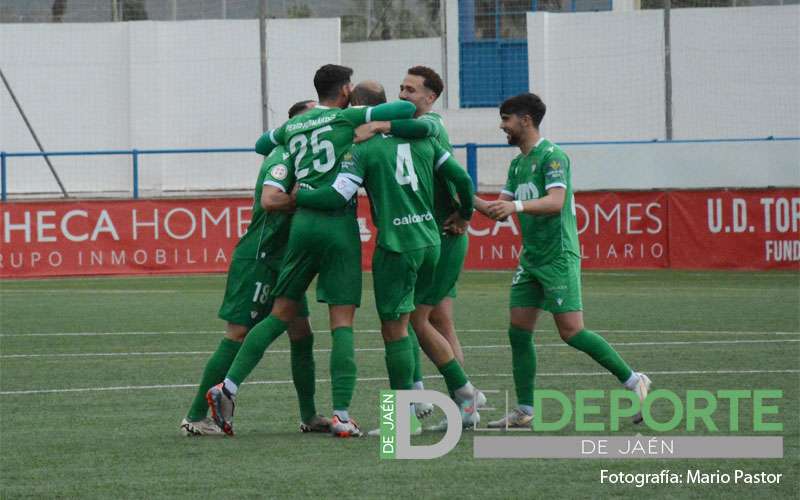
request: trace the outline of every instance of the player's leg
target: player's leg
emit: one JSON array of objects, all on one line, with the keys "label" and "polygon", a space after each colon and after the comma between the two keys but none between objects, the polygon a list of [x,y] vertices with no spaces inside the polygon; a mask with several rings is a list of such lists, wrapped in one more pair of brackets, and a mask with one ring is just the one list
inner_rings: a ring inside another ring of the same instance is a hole
[{"label": "player's leg", "polygon": [[533,334],[544,298],[544,293],[540,283],[520,265],[514,276],[510,293],[510,315],[508,335],[512,353],[512,370],[517,406],[500,419],[489,422],[488,426],[492,428],[529,428],[533,413],[533,395],[537,362]]},{"label": "player's leg", "polygon": [[220,383],[223,379],[241,346],[249,327],[227,322],[225,335],[216,349],[209,358],[204,368],[198,388],[188,413],[181,423],[180,428],[182,433],[187,436],[216,435],[222,435],[223,431],[212,419],[208,418],[208,404],[206,398],[207,391],[213,386]]},{"label": "player's leg", "polygon": [[354,213],[340,216],[330,216],[325,219],[325,238],[318,243],[323,249],[320,259],[317,292],[318,301],[328,303],[332,343],[330,363],[333,408],[334,412],[331,428],[333,434],[341,437],[362,435],[358,425],[349,415],[349,410],[356,383],[357,369],[355,361],[353,330],[352,326],[356,308],[360,305],[362,285],[361,256],[361,245],[357,221]]},{"label": "player's leg", "polygon": [[[562,340],[572,347],[585,353],[611,373],[627,388],[636,391],[642,401],[646,397],[650,384],[649,378],[632,370],[615,349],[601,336],[585,328],[582,310],[580,267],[580,259],[575,256],[565,256],[536,271],[544,286],[545,296],[545,308],[553,313],[556,325]],[[639,421],[641,415],[637,415],[633,421]]]},{"label": "player's leg", "polygon": [[408,390],[413,388],[415,366],[413,337],[408,331],[409,313],[414,310],[414,292],[419,270],[425,257],[425,249],[399,253],[377,246],[373,255],[372,267],[375,301],[378,314],[381,321],[381,331],[385,348],[385,360],[391,388],[397,390]]},{"label": "player's leg", "polygon": [[449,343],[457,360],[464,366],[464,357],[463,350],[456,332],[453,316],[453,301],[451,297],[446,297],[433,308],[430,318],[431,323],[436,329]]},{"label": "player's leg", "polygon": [[411,321],[424,351],[435,365],[444,378],[449,391],[460,405],[462,410],[462,422],[467,427],[477,425],[479,418],[475,401],[478,392],[471,383],[463,369],[454,355],[452,348],[445,338],[436,330],[430,322],[430,314],[435,306],[423,303],[422,298],[429,296],[433,283],[435,266],[439,256],[437,247],[429,247],[426,251],[426,258],[418,273],[415,301],[417,301],[416,308],[411,314]]},{"label": "player's leg", "polygon": [[306,298],[304,297],[297,315],[289,325],[287,332],[290,342],[290,355],[292,376],[298,399],[301,419],[300,432],[330,432],[330,420],[322,415],[317,414],[315,403],[315,362],[313,352],[314,337],[309,320],[309,313]]},{"label": "player's leg", "polygon": [[456,285],[465,260],[468,248],[468,236],[464,234],[456,235],[447,233],[442,235],[440,255],[435,272],[433,288],[431,292],[430,303],[435,304],[430,320],[433,326],[441,333],[451,346],[455,356],[463,366],[464,362],[463,351],[455,329],[453,309],[453,300],[456,296]]},{"label": "player's leg", "polygon": [[268,293],[275,281],[275,274],[264,261],[253,259],[244,259],[234,258],[229,266],[224,297],[218,313],[219,317],[227,322],[225,335],[207,362],[196,394],[188,414],[180,426],[185,435],[219,434],[221,431],[212,420],[207,418],[208,408],[206,394],[209,389],[222,381],[241,347],[244,339],[252,326],[268,314],[272,304]]},{"label": "player's leg", "polygon": [[314,237],[314,224],[303,220],[295,215],[282,268],[276,284],[271,293],[276,298],[269,316],[254,326],[248,334],[222,383],[209,389],[206,397],[216,423],[228,434],[233,434],[232,421],[235,399],[239,387],[258,364],[269,345],[287,329],[289,324],[295,317],[306,290],[316,274],[319,260],[315,245],[306,245],[306,241]]}]

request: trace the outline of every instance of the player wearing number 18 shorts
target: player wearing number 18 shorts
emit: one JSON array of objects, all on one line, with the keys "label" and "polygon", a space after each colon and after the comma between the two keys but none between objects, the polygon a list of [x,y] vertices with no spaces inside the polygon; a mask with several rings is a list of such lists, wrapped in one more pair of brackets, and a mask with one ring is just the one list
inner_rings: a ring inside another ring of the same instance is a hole
[{"label": "player wearing number 18 shorts", "polygon": [[[219,317],[227,322],[225,336],[207,363],[196,395],[188,414],[181,424],[181,431],[188,436],[211,435],[222,434],[222,430],[207,416],[208,406],[205,398],[208,388],[222,381],[249,330],[269,314],[273,300],[269,293],[275,284],[287,244],[291,215],[286,211],[290,206],[275,199],[275,194],[292,190],[295,176],[284,165],[289,154],[283,148],[277,148],[263,161],[256,183],[251,223],[234,250],[228,272],[224,299],[219,311]],[[300,312],[288,329],[290,340],[292,374],[300,405],[302,431],[328,431],[330,420],[317,414],[314,403],[315,373],[313,354],[313,338],[308,320],[308,310],[304,297]],[[289,118],[306,112],[313,107],[315,101],[300,101],[289,110]]]}]

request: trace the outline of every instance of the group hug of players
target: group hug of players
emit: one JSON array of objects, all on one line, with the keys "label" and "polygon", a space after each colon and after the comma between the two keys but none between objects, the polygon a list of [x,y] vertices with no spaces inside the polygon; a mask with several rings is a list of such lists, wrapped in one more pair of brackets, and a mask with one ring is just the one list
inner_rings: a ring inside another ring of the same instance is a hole
[{"label": "group hug of players", "polygon": [[[539,127],[547,108],[538,96],[527,92],[507,99],[500,107],[500,128],[521,152],[510,164],[506,185],[496,201],[485,201],[474,195],[472,180],[455,159],[441,117],[430,110],[444,88],[437,72],[424,66],[411,67],[400,85],[400,99],[387,104],[384,88],[372,80],[353,85],[351,68],[329,64],[318,69],[313,80],[319,101],[301,101],[291,107],[288,122],[257,139],[256,151],[265,157],[256,183],[252,222],[235,248],[228,273],[225,296],[218,315],[227,322],[226,334],[206,364],[196,395],[180,427],[185,436],[233,434],[233,413],[239,389],[273,341],[287,331],[290,341],[291,373],[298,397],[302,432],[329,432],[338,437],[362,436],[362,430],[348,412],[357,379],[352,321],[362,296],[361,242],[356,210],[358,188],[366,189],[378,238],[372,262],[375,302],[380,320],[390,389],[423,389],[420,347],[438,369],[453,400],[460,406],[463,426],[475,426],[486,399],[463,370],[463,354],[454,326],[452,301],[467,249],[467,228],[474,209],[498,221],[517,213],[524,241],[519,266],[511,282],[509,336],[517,404],[506,416],[487,425],[496,428],[522,428],[531,426],[536,358],[533,333],[540,310],[552,312],[562,340],[590,356],[644,400],[651,384],[647,376],[634,371],[602,337],[584,327],[582,313],[580,259],[569,159],[559,147],[540,136]],[[333,411],[331,419],[318,414],[315,405],[315,367],[306,291],[317,276],[316,300],[328,304],[332,342],[330,365]],[[411,410],[412,432],[422,432],[419,420],[432,414],[432,405],[417,403]],[[430,429],[446,430],[446,420]]]}]

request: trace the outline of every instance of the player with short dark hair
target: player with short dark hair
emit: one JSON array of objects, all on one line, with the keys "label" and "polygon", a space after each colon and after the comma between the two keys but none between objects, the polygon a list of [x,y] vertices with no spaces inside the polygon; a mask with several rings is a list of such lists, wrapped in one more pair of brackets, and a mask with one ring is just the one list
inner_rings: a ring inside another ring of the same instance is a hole
[{"label": "player with short dark hair", "polygon": [[[276,199],[275,194],[292,189],[295,180],[284,164],[287,156],[283,147],[274,150],[262,163],[255,188],[252,218],[247,230],[235,247],[228,271],[225,293],[218,315],[227,322],[225,335],[216,350],[207,361],[197,392],[187,416],[181,423],[180,429],[186,436],[217,435],[223,433],[213,420],[207,417],[208,407],[205,396],[209,388],[223,380],[250,329],[269,314],[273,301],[269,294],[276,281],[288,240],[292,206],[281,199]],[[317,414],[314,401],[315,383],[315,366],[313,356],[313,337],[308,318],[307,304],[304,297],[301,311],[288,328],[292,374],[300,406],[302,432],[328,432],[330,420]],[[315,101],[307,100],[294,104],[289,110],[289,118],[302,114],[313,108]]]},{"label": "player with short dark hair", "polygon": [[[508,334],[511,346],[513,374],[518,406],[501,419],[489,423],[489,428],[530,427],[533,411],[533,397],[536,360],[533,331],[541,309],[552,313],[561,339],[574,348],[584,352],[614,375],[643,401],[647,395],[651,382],[646,375],[633,371],[617,352],[600,336],[584,327],[582,310],[580,256],[569,158],[560,147],[540,136],[539,128],[547,108],[539,97],[531,93],[524,93],[507,99],[500,107],[501,128],[507,135],[508,144],[518,146],[521,152],[510,164],[507,182],[498,200],[489,203],[488,210],[495,219],[502,220],[515,213],[519,216],[523,247],[518,268],[512,280],[510,299],[510,323]],[[641,422],[640,414],[634,418],[634,422]]]},{"label": "player with short dark hair", "polygon": [[[300,209],[294,214],[284,264],[272,293],[276,298],[271,314],[251,331],[222,383],[211,388],[207,395],[213,418],[227,434],[233,434],[232,421],[235,398],[238,388],[259,362],[269,344],[281,334],[295,317],[303,297],[313,278],[317,276],[317,301],[328,303],[332,344],[330,365],[334,414],[330,430],[335,436],[345,437],[362,435],[360,429],[348,412],[356,381],[352,326],[355,310],[361,299],[361,245],[355,202],[340,209],[327,211]],[[352,144],[354,128],[372,120],[387,120],[411,117],[416,109],[412,104],[400,101],[373,107],[348,108],[353,86],[350,80],[352,69],[337,65],[325,65],[318,70],[313,81],[321,101],[312,111],[264,134],[256,144],[257,153],[266,154],[280,144],[288,144],[290,156],[287,160],[301,190],[313,190],[328,186],[335,180],[340,170],[342,157]]]}]

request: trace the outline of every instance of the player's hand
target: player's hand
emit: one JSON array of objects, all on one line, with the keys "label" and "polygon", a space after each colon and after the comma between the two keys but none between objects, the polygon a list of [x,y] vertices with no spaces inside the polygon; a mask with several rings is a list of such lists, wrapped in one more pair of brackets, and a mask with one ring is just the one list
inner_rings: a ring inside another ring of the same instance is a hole
[{"label": "player's hand", "polygon": [[391,130],[391,123],[387,121],[377,121],[375,122],[370,122],[362,125],[356,128],[353,143],[360,143],[368,140],[378,133],[389,133]]},{"label": "player's hand", "polygon": [[516,208],[514,203],[510,201],[497,200],[495,201],[488,202],[488,211],[490,216],[495,220],[505,220],[509,216],[516,212]]},{"label": "player's hand", "polygon": [[461,217],[457,212],[453,212],[443,223],[443,228],[447,233],[459,235],[464,234],[467,230],[469,222]]}]

